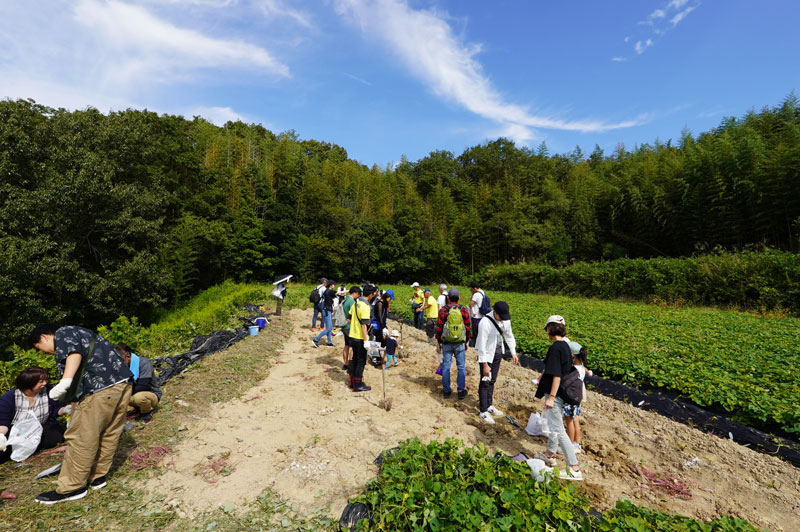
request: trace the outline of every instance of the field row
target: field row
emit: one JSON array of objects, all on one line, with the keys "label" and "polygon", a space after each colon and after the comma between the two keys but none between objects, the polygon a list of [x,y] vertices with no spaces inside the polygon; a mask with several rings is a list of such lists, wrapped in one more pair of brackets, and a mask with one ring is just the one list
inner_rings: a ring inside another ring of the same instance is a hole
[{"label": "field row", "polygon": [[[734,420],[751,426],[782,429],[800,437],[800,377],[800,318],[767,318],[745,313],[699,308],[669,308],[653,305],[495,291],[486,291],[492,301],[505,300],[509,305],[519,352],[543,359],[549,344],[542,325],[550,314],[560,314],[566,318],[568,336],[587,347],[589,354],[588,366],[598,375],[633,385],[647,385],[673,390],[704,406],[719,405],[733,414]],[[411,316],[410,304],[411,290],[408,286],[391,286],[397,295],[391,311],[407,317]],[[469,289],[461,288],[462,300],[468,297]]]}]

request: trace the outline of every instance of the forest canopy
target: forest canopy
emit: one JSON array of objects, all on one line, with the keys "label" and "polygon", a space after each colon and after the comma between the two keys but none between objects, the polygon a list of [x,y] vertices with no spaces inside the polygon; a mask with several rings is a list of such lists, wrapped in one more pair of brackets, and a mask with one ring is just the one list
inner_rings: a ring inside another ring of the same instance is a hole
[{"label": "forest canopy", "polygon": [[231,121],[221,128],[203,120],[132,110],[104,114],[92,108],[76,111],[48,108],[30,100],[0,101],[0,345],[22,341],[32,323],[49,320],[96,326],[122,315],[152,316],[154,310],[177,302],[223,280],[267,280],[277,273],[292,273],[304,280],[323,275],[339,279],[463,281],[491,265],[532,262],[555,266],[623,257],[681,257],[716,249],[734,250],[763,245],[797,253],[800,226],[800,106],[793,93],[777,106],[722,120],[718,127],[695,136],[685,131],[678,140],[618,148],[608,155],[598,147],[591,153],[550,154],[545,144],[530,150],[502,137],[464,150],[461,154],[438,150],[419,160],[381,168],[352,161],[343,147],[316,140],[302,140],[292,131],[276,134],[260,126]]}]

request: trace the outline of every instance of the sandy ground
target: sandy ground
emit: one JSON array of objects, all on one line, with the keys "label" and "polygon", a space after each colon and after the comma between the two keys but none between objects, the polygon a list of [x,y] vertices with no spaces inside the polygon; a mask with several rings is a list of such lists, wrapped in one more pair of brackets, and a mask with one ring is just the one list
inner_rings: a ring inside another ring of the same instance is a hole
[{"label": "sandy ground", "polygon": [[[475,351],[468,352],[468,364],[474,371],[468,378],[469,395],[463,400],[441,398],[441,379],[434,374],[436,363],[434,348],[426,344],[423,332],[403,327],[404,358],[399,366],[386,372],[387,396],[393,400],[389,413],[376,405],[382,397],[380,370],[367,366],[364,379],[373,391],[354,395],[346,386],[346,373],[342,371],[341,338],[335,339],[337,348],[312,348],[309,328],[310,310],[292,310],[281,319],[290,321],[294,330],[268,376],[239,400],[216,406],[208,417],[188,425],[189,437],[175,449],[174,466],[151,479],[146,489],[160,493],[186,517],[223,504],[238,506],[270,487],[303,509],[326,508],[337,517],[350,497],[358,494],[378,470],[373,461],[379,452],[415,435],[424,441],[454,436],[472,444],[480,442],[511,455],[524,452],[530,456],[544,448],[544,439],[531,437],[501,417],[493,427],[481,423],[478,418]],[[708,520],[723,514],[743,518],[758,526],[785,532],[800,531],[800,471],[785,462],[628,405],[590,392],[583,407],[583,454],[578,455],[585,478],[580,487],[601,511],[611,507],[623,497],[645,506]],[[533,397],[535,372],[504,362],[495,391],[495,405],[525,425],[530,412],[540,411],[540,402]],[[636,471],[636,465],[690,484],[691,500],[684,500],[659,491]]]}]

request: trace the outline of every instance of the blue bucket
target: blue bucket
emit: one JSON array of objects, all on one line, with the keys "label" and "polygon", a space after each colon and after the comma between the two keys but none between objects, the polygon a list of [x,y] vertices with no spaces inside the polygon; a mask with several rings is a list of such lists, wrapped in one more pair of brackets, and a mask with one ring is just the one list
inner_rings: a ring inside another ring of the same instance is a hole
[{"label": "blue bucket", "polygon": [[266,319],[264,318],[257,318],[256,320],[258,328],[260,329],[264,329],[266,325]]},{"label": "blue bucket", "polygon": [[252,336],[257,336],[259,333],[259,327],[257,326],[249,326],[249,334]]}]

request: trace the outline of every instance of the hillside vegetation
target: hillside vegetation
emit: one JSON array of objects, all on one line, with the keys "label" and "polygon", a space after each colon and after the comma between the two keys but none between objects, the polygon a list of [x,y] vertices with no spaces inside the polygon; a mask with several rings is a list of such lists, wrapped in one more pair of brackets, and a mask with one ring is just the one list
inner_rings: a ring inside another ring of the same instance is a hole
[{"label": "hillside vegetation", "polygon": [[800,168],[800,106],[793,94],[780,105],[722,121],[717,128],[696,136],[684,131],[679,139],[604,152],[551,154],[544,144],[533,151],[502,138],[465,149],[461,154],[438,150],[415,162],[402,158],[396,166],[368,167],[348,158],[345,148],[324,142],[299,139],[293,131],[276,134],[260,126],[237,122],[218,127],[203,120],[132,110],[103,114],[94,109],[71,112],[42,106],[29,100],[0,101],[0,299],[0,347],[21,341],[34,322],[57,321],[94,326],[127,314],[151,321],[154,309],[167,307],[223,280],[263,280],[282,272],[308,279],[320,275],[349,278],[462,280],[489,265],[530,261],[554,265],[620,257],[683,256],[720,247],[734,250],[753,243],[795,252],[800,224],[800,197],[796,193]]}]

